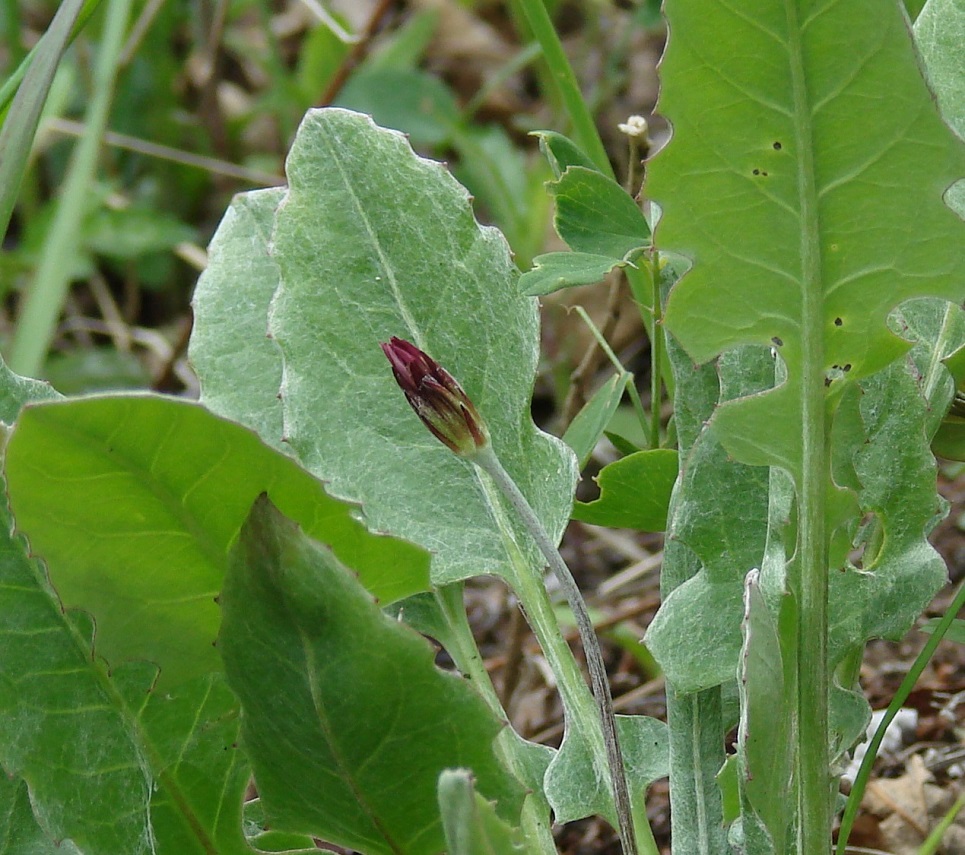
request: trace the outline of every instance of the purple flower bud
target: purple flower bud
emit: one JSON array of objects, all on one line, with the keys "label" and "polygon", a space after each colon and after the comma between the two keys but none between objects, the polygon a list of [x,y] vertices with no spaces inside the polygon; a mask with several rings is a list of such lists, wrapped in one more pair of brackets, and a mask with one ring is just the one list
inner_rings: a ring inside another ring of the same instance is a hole
[{"label": "purple flower bud", "polygon": [[410,342],[395,337],[380,346],[389,360],[396,380],[412,408],[430,431],[457,455],[470,458],[489,445],[488,429],[478,412],[461,387],[452,376],[430,357]]}]

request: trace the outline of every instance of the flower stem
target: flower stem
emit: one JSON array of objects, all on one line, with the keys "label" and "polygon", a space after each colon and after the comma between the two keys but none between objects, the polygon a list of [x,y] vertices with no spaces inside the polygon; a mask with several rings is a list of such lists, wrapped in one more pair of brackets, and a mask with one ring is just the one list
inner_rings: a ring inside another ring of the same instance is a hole
[{"label": "flower stem", "polygon": [[601,650],[585,602],[572,575],[530,504],[493,452],[490,445],[469,459],[489,475],[517,513],[554,574],[574,615],[587,663],[593,695],[598,708],[618,823],[618,830],[623,851],[627,855],[638,855],[630,799],[616,725],[610,689]]}]

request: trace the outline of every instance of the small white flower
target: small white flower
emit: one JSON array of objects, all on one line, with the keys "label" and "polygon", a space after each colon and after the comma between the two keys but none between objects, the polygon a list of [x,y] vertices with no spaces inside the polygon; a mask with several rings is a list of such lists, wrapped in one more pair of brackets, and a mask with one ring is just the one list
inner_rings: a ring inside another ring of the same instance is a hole
[{"label": "small white flower", "polygon": [[618,128],[621,132],[631,137],[645,137],[648,132],[648,124],[645,118],[639,115],[631,115],[625,123],[619,123]]}]

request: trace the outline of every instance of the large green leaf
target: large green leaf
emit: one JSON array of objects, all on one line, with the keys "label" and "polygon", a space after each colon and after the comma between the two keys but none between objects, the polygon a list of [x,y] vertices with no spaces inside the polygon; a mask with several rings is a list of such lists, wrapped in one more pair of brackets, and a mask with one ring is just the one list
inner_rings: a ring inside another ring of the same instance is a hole
[{"label": "large green leaf", "polygon": [[436,855],[446,847],[436,799],[437,780],[444,768],[471,768],[481,794],[497,801],[503,819],[518,819],[523,789],[498,763],[491,744],[501,726],[466,680],[435,667],[432,647],[409,627],[384,615],[351,572],[327,549],[309,540],[262,496],[256,503],[234,548],[222,598],[224,619],[219,642],[230,683],[242,702],[243,734],[267,816],[275,828],[308,833],[364,852]]},{"label": "large green leaf", "polygon": [[268,245],[275,211],[284,193],[279,187],[240,195],[233,200],[209,246],[209,265],[199,279],[193,299],[194,325],[188,352],[201,384],[201,400],[209,409],[252,428],[269,445],[284,450],[282,408],[278,396],[282,372],[281,352],[268,336],[267,323],[268,306],[278,283],[277,269],[268,254]]},{"label": "large green leaf", "polygon": [[282,280],[271,310],[270,327],[283,352],[285,364],[282,394],[286,436],[300,459],[340,497],[361,503],[369,526],[405,537],[431,550],[433,581],[442,583],[480,574],[511,575],[505,545],[472,465],[457,458],[425,431],[395,384],[378,343],[394,335],[410,339],[456,376],[489,424],[495,451],[535,508],[553,538],[559,538],[568,517],[576,476],[575,458],[562,442],[537,431],[528,412],[539,344],[536,300],[519,295],[516,272],[501,234],[474,221],[466,193],[439,164],[417,158],[401,134],[376,128],[367,117],[334,108],[307,114],[287,161],[290,189],[276,214],[272,245]]},{"label": "large green leaf", "polygon": [[327,496],[321,484],[286,457],[266,447],[247,429],[219,418],[196,404],[153,396],[115,396],[48,403],[29,407],[23,411],[7,447],[6,468],[10,495],[18,526],[28,534],[33,551],[47,559],[53,583],[65,605],[87,609],[96,620],[98,653],[114,665],[128,659],[146,659],[162,667],[160,680],[167,685],[221,668],[213,643],[220,622],[216,601],[226,566],[228,546],[239,530],[255,497],[265,490],[312,534],[328,543],[376,595],[390,601],[427,587],[427,556],[406,543],[371,535],[353,518],[354,509]]},{"label": "large green leaf", "polygon": [[0,518],[0,640],[0,762],[6,771],[25,780],[40,832],[24,812],[20,801],[9,803],[12,840],[34,839],[35,849],[6,848],[7,853],[47,852],[41,841],[71,840],[86,855],[156,853],[162,855],[201,855],[216,851],[225,855],[249,853],[240,822],[241,803],[249,775],[245,759],[237,749],[238,733],[237,703],[218,676],[179,686],[175,692],[155,692],[156,667],[137,662],[114,670],[110,676],[93,649],[93,624],[85,613],[66,613],[38,563],[27,557],[22,539],[10,536],[11,521],[4,508]]},{"label": "large green leaf", "polygon": [[886,316],[902,299],[929,294],[959,301],[965,293],[964,225],[942,202],[942,194],[965,170],[965,149],[940,119],[922,78],[902,13],[896,4],[862,0],[744,4],[740,7],[689,0],[675,0],[666,5],[672,33],[662,67],[661,111],[673,124],[673,140],[654,160],[648,174],[648,194],[663,207],[656,243],[687,255],[694,264],[670,295],[665,324],[699,363],[743,342],[777,346],[789,372],[787,382],[773,391],[721,408],[716,417],[726,447],[745,461],[781,465],[801,479],[803,402],[820,376],[862,378],[888,363],[907,346],[887,330]]}]

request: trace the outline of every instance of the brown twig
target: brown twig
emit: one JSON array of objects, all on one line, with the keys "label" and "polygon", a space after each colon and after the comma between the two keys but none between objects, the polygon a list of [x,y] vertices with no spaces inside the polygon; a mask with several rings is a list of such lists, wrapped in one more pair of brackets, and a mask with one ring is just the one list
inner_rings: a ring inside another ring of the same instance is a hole
[{"label": "brown twig", "polygon": [[345,58],[329,82],[320,99],[318,106],[327,106],[335,99],[353,69],[367,53],[383,19],[388,13],[394,4],[394,0],[380,0],[373,11],[357,42],[355,42]]}]

